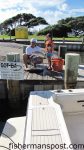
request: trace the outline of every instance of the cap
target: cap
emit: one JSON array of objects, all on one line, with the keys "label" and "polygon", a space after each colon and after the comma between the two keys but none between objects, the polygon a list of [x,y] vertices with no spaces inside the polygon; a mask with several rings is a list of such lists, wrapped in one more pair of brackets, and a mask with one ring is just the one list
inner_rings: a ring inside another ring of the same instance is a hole
[{"label": "cap", "polygon": [[32,43],[37,43],[37,40],[33,38],[29,41]]}]

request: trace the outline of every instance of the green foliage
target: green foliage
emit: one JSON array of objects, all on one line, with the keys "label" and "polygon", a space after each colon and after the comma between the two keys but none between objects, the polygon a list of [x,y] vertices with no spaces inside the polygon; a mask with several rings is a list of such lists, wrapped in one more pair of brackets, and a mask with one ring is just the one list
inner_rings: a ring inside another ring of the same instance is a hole
[{"label": "green foliage", "polygon": [[71,28],[69,26],[60,24],[60,26],[58,23],[57,25],[49,26],[42,30],[38,32],[38,35],[46,35],[47,33],[51,33],[53,37],[67,37],[67,33],[71,31]]},{"label": "green foliage", "polygon": [[19,14],[13,17],[6,20],[1,24],[0,23],[0,27],[4,28],[5,30],[9,28],[12,29],[13,29],[17,26],[20,25],[21,26],[22,25],[30,27],[31,27],[41,24],[45,24],[43,25],[48,24],[44,18],[40,17],[35,17],[34,15],[30,14],[22,13],[24,14]]},{"label": "green foliage", "polygon": [[[52,25],[47,25],[49,26],[44,29],[40,31],[39,31],[37,35],[47,35],[45,34],[50,33],[54,36],[52,37],[67,37],[67,33],[70,32],[71,32],[72,29],[82,31],[80,30],[84,31],[84,16],[79,16],[81,17],[71,17],[64,19],[59,20],[57,24],[50,26]],[[9,33],[8,30],[9,32],[11,28],[12,32],[14,36],[14,32],[13,29],[14,29],[19,25],[29,26],[28,27],[28,28],[36,26],[42,24],[42,25],[46,25],[48,24],[45,19],[41,17],[37,17],[31,14],[30,14],[22,13],[24,14],[19,14],[13,17],[6,20],[2,23],[0,25],[0,29],[4,28],[7,33]]]},{"label": "green foliage", "polygon": [[70,21],[74,19],[73,17],[69,17],[69,18],[59,20],[58,23],[59,25],[66,24]]},{"label": "green foliage", "polygon": [[84,32],[84,16],[79,16],[81,17],[72,17],[64,19],[58,21],[58,24],[65,24],[70,26],[72,30],[73,29],[78,30],[83,30]]},{"label": "green foliage", "polygon": [[48,26],[48,27],[44,29],[39,32],[38,31],[38,35],[47,35],[45,34],[50,33],[54,36],[52,37],[67,37],[68,32],[71,32],[72,30],[72,29],[81,31],[82,29],[84,32],[84,16],[80,16],[82,17],[71,17],[64,19],[59,20],[57,24],[56,25]]},{"label": "green foliage", "polygon": [[29,27],[33,27],[41,24],[45,25],[48,24],[45,19],[41,17],[37,17],[37,18],[30,19],[25,25]]}]

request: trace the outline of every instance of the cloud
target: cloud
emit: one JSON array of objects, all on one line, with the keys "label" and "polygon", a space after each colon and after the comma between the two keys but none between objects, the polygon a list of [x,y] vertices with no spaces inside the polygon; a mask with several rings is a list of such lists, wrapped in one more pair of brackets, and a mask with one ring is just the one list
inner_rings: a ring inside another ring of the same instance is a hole
[{"label": "cloud", "polygon": [[48,23],[53,24],[54,24],[59,20],[63,18],[74,16],[79,12],[84,12],[84,8],[80,9],[75,9],[75,8],[73,9],[69,8],[67,1],[68,2],[67,0],[51,0],[53,1],[47,0],[41,0],[43,1],[37,0],[0,0],[0,22],[2,22],[7,19],[12,17],[20,13],[30,13],[38,17],[39,16],[44,17],[47,21]]},{"label": "cloud", "polygon": [[74,13],[84,13],[84,8],[79,8],[81,9],[72,9],[71,12]]},{"label": "cloud", "polygon": [[0,8],[2,9],[6,9],[14,7],[22,4],[23,2],[23,0],[16,0],[18,1],[12,0],[0,0]]},{"label": "cloud", "polygon": [[66,11],[70,8],[69,7],[67,3],[63,3],[62,5],[58,6],[58,9],[61,11]]}]

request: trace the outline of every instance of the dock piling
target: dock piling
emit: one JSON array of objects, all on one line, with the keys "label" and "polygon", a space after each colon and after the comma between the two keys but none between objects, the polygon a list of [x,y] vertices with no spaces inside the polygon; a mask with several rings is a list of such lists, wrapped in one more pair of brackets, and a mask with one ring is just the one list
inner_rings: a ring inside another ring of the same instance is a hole
[{"label": "dock piling", "polygon": [[65,55],[67,51],[67,46],[63,45],[59,45],[58,52],[58,56],[64,59],[65,59]]},{"label": "dock piling", "polygon": [[78,73],[78,68],[80,55],[75,53],[67,53],[65,56],[65,68],[64,79],[65,89],[70,88],[74,88],[76,86]]},{"label": "dock piling", "polygon": [[[7,81],[8,87],[8,96],[9,104],[10,108],[18,108],[20,105],[20,85],[19,80],[9,80]],[[7,56],[7,61],[14,62],[20,62],[20,54],[18,53],[8,53]]]}]

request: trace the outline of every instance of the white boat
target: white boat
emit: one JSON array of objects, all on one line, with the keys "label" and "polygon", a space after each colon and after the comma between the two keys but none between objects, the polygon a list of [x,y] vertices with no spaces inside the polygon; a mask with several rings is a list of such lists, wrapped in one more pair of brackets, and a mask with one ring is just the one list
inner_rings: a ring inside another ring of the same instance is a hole
[{"label": "white boat", "polygon": [[[14,143],[17,144],[17,146],[19,142],[19,148],[17,148],[22,150],[27,149],[25,150],[34,149],[40,149],[44,150],[47,149],[54,150],[58,149],[63,150],[67,149],[72,150],[70,149],[83,150],[84,148],[84,98],[84,89],[71,89],[69,90],[40,91],[37,91],[31,92],[29,97],[26,117],[15,119],[13,118],[8,120],[3,130],[3,133],[7,134],[14,142],[11,141],[5,137],[1,136],[0,145],[3,143],[4,146],[7,147],[9,146],[9,142],[12,143],[9,148],[11,149],[11,150],[16,148],[15,146],[14,148]],[[2,146],[1,148],[0,150],[2,150]],[[26,118],[26,122],[25,119],[25,118]]]},{"label": "white boat", "polygon": [[[51,91],[41,91],[31,92],[30,95],[29,100],[29,104],[27,109],[26,126],[24,141],[25,144],[36,144],[37,148],[39,143],[40,145],[41,143],[41,147],[44,143],[44,149],[49,148],[52,149],[84,149],[84,89],[69,89],[71,90]],[[43,147],[40,148],[43,149]]]}]

